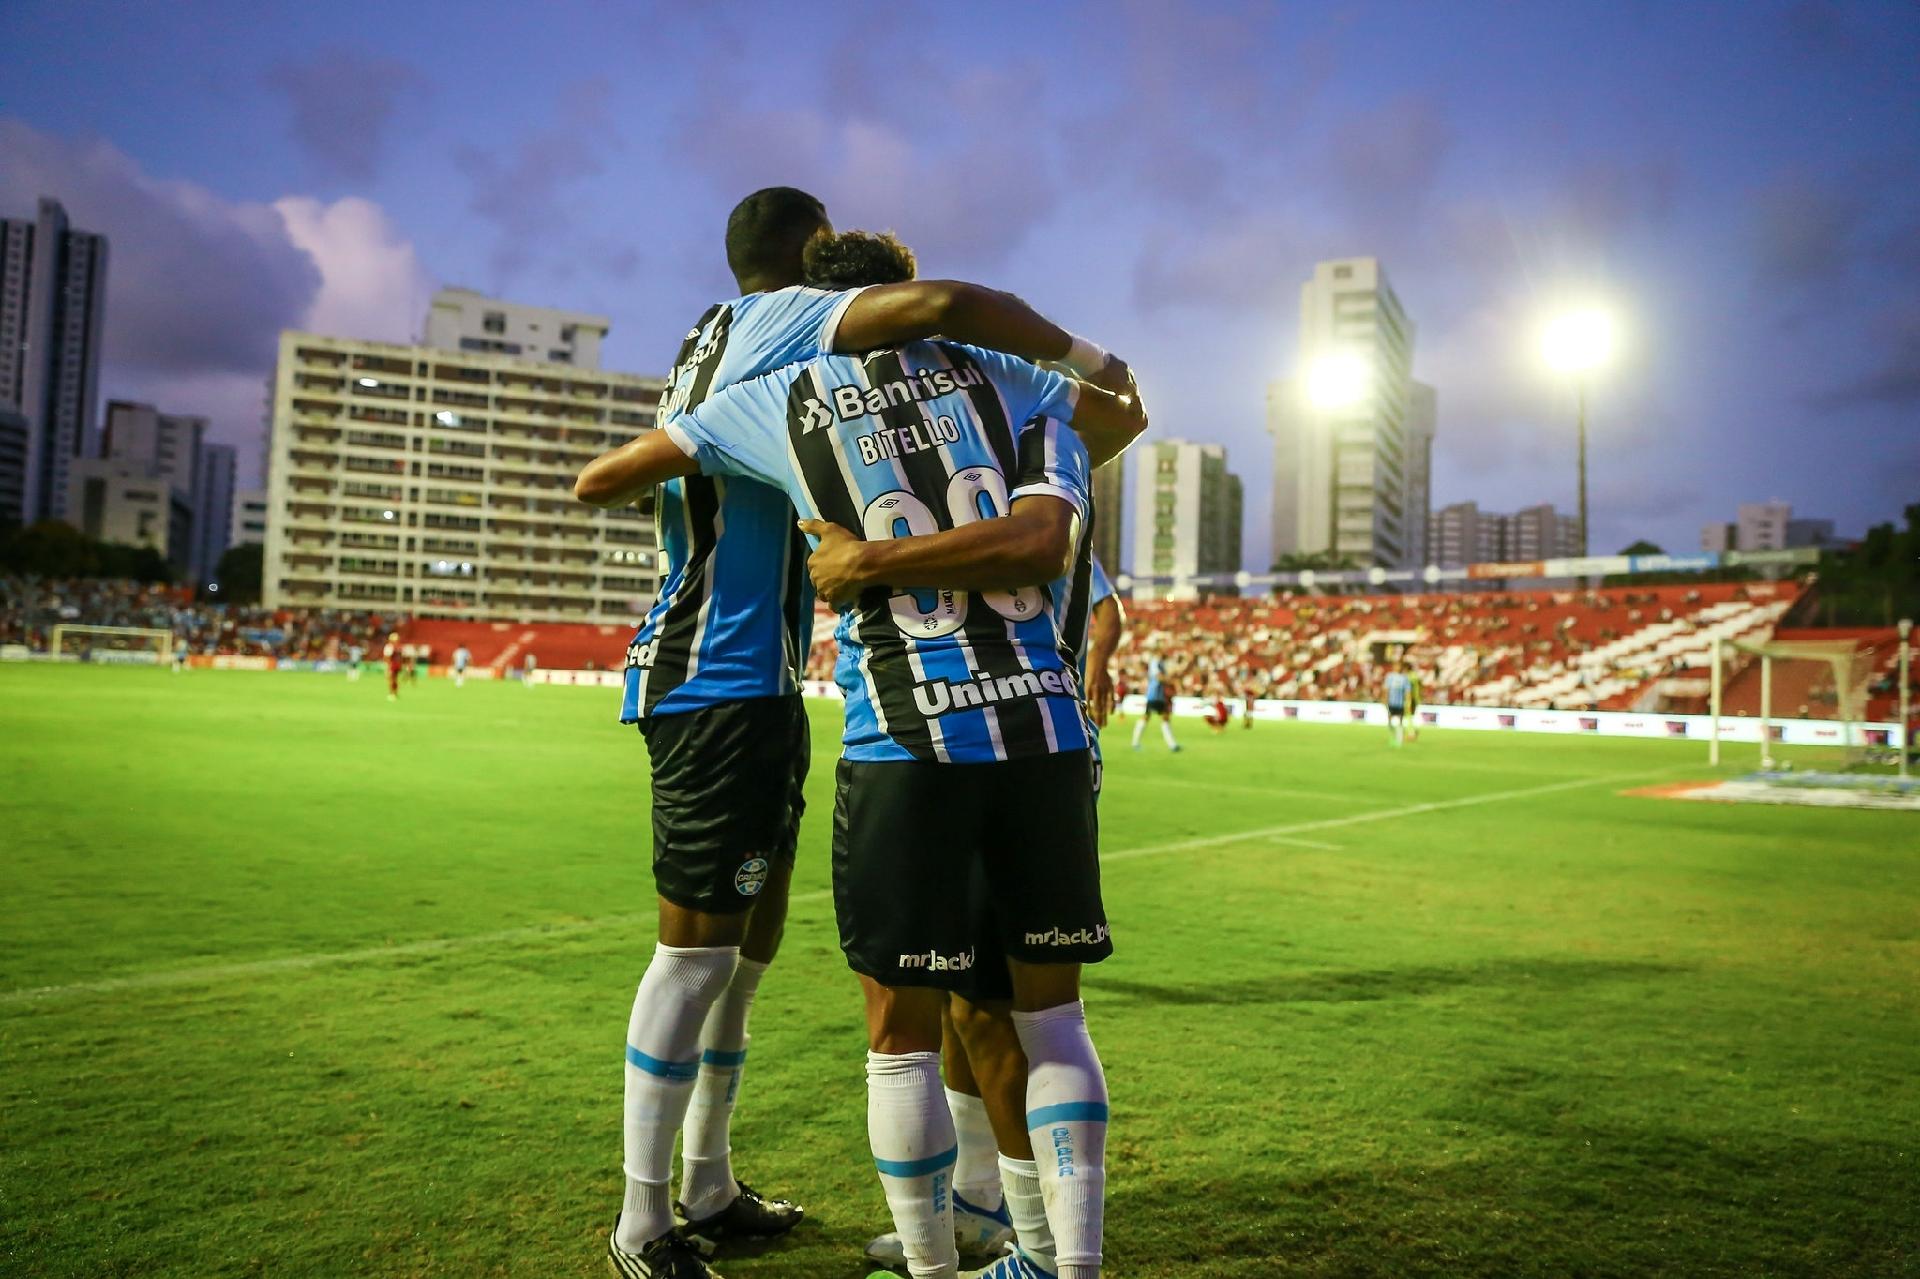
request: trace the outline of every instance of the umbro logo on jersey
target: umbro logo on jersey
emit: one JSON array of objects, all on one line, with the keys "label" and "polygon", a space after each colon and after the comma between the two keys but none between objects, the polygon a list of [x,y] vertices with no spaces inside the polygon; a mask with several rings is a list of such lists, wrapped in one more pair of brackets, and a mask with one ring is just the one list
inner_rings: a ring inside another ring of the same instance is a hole
[{"label": "umbro logo on jersey", "polygon": [[897,967],[939,972],[963,972],[971,969],[975,962],[975,951],[970,950],[953,955],[942,955],[936,951],[924,953],[900,954]]},{"label": "umbro logo on jersey", "polygon": [[985,673],[977,674],[972,680],[954,681],[942,679],[919,683],[914,686],[915,705],[922,714],[930,718],[956,710],[974,708],[1003,701],[1048,695],[1077,696],[1071,677],[1062,670],[1021,671],[1015,675],[996,677]]}]

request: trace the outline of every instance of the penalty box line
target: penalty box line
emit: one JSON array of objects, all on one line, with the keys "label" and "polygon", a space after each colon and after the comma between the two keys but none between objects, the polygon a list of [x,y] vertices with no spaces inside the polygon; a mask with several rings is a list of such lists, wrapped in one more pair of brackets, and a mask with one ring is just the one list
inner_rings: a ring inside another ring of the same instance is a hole
[{"label": "penalty box line", "polygon": [[[246,962],[149,972],[99,980],[0,992],[0,1008],[75,995],[104,994],[197,985],[343,965],[427,956],[570,936],[624,926],[643,926],[655,920],[653,911],[565,923],[517,927],[493,932],[342,951],[313,953]],[[1612,774],[1281,825],[1214,836],[1198,837],[1101,853],[1103,864],[1251,842],[1266,842],[1329,850],[1338,846],[1299,837],[1303,833],[1390,820],[1662,775],[1674,770]],[[831,890],[817,890],[791,896],[791,906],[831,900]]]}]

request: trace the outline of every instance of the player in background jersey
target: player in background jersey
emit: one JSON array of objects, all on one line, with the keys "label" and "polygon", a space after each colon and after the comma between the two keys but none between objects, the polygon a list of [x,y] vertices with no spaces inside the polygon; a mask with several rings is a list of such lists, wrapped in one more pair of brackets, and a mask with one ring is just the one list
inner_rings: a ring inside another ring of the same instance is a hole
[{"label": "player in background jersey", "polygon": [[1409,683],[1405,720],[1408,741],[1417,742],[1419,737],[1419,709],[1422,700],[1423,682],[1419,669],[1409,663],[1406,667]]},{"label": "player in background jersey", "polygon": [[466,674],[471,662],[471,652],[463,642],[455,650],[452,660],[456,688],[463,687]]},{"label": "player in background jersey", "polygon": [[[1071,414],[1103,460],[1120,451],[1145,424],[1128,402],[975,348],[918,343],[861,360],[832,356],[728,389],[694,412],[595,461],[575,487],[586,501],[614,503],[666,476],[700,469],[781,483],[810,519],[802,527],[852,548],[859,605],[842,609],[837,676],[849,703],[836,821],[835,882],[843,945],[869,999],[869,1134],[913,1275],[948,1276],[957,1272],[948,1188],[954,1137],[937,1070],[943,994],[973,962],[970,922],[948,908],[979,863],[1006,904],[1019,1033],[1030,1063],[1027,1110],[1054,1144],[1040,1166],[1052,1202],[1040,1205],[1058,1242],[1062,1276],[1098,1274],[1105,1117],[1104,1085],[1078,1000],[1078,966],[1111,952],[1096,886],[1088,731],[1062,651],[1055,609],[1068,590],[1058,579],[1086,510],[1087,448],[1058,419]],[[1025,813],[1018,839],[987,832],[988,813]]]},{"label": "player in background jersey", "polygon": [[386,669],[389,701],[397,701],[399,679],[403,662],[402,647],[397,633],[390,633],[384,647],[383,654]]},{"label": "player in background jersey", "polygon": [[[799,683],[810,637],[811,597],[789,497],[765,483],[681,472],[664,478],[656,506],[664,566],[658,600],[629,647],[622,719],[640,724],[652,763],[654,865],[660,917],[658,946],[636,995],[629,1021],[624,1128],[625,1200],[609,1249],[615,1266],[630,1275],[701,1279],[712,1272],[674,1224],[668,1186],[675,1130],[685,1129],[680,1207],[689,1235],[715,1242],[780,1235],[801,1219],[797,1205],[757,1195],[733,1176],[728,1131],[746,1054],[749,1008],[782,934],[810,748]],[[742,296],[709,308],[689,332],[670,373],[659,421],[698,408],[717,390],[799,361],[941,333],[1028,357],[1063,359],[1088,376],[1130,384],[1125,365],[1047,321],[1010,296],[952,281],[922,281],[840,292],[803,286],[806,247],[832,232],[820,202],[788,187],[750,194],[729,216],[726,252]],[[604,503],[625,505],[652,489],[650,479]]]},{"label": "player in background jersey", "polygon": [[1171,725],[1172,692],[1161,657],[1149,657],[1144,710],[1140,720],[1135,725],[1132,737],[1132,749],[1139,750],[1146,727],[1156,715],[1160,718],[1161,734],[1170,752],[1177,752],[1181,749],[1174,737]]},{"label": "player in background jersey", "polygon": [[1392,664],[1383,684],[1383,700],[1386,707],[1390,741],[1398,749],[1403,743],[1405,733],[1411,682],[1404,669],[1404,662],[1396,659]]}]

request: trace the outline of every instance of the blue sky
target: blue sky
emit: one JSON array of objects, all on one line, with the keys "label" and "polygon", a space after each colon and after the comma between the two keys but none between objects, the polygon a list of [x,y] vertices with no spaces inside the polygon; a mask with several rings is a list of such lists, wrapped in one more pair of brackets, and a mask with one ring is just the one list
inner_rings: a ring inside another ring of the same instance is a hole
[{"label": "blue sky", "polygon": [[1915,5],[1550,3],[780,5],[116,4],[11,0],[0,23],[0,211],[19,216],[44,192],[113,240],[105,391],[213,415],[218,438],[253,441],[277,330],[288,325],[403,339],[416,330],[432,287],[453,282],[612,317],[611,367],[660,372],[692,317],[729,288],[719,241],[727,208],[750,188],[784,182],[816,190],[841,226],[892,228],[919,251],[923,271],[1005,286],[1135,363],[1160,434],[1225,443],[1248,488],[1247,564],[1265,564],[1270,461],[1263,416],[1266,383],[1293,372],[1299,284],[1323,256],[1378,255],[1418,327],[1415,374],[1439,388],[1434,501],[1573,506],[1572,401],[1534,363],[1530,339],[1541,313],[1568,292],[1604,291],[1630,318],[1630,349],[1593,393],[1594,548],[1608,551],[1642,535],[1679,550],[1740,501],[1782,497],[1855,533],[1920,498],[1920,16]]}]

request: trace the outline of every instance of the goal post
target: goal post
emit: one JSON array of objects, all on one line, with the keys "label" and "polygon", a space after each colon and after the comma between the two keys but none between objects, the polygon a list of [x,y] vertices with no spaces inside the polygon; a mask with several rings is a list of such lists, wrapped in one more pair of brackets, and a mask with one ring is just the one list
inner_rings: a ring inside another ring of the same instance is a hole
[{"label": "goal post", "polygon": [[49,633],[50,654],[57,660],[79,660],[83,652],[100,661],[103,654],[113,654],[104,660],[140,663],[160,663],[170,660],[174,645],[173,633],[170,629],[87,625],[62,623],[54,626]]},{"label": "goal post", "polygon": [[1760,689],[1758,713],[1761,767],[1774,767],[1772,726],[1776,709],[1774,702],[1776,663],[1806,662],[1824,665],[1833,682],[1834,718],[1840,726],[1840,747],[1847,762],[1856,762],[1865,751],[1865,738],[1859,727],[1864,719],[1871,660],[1862,661],[1861,647],[1854,639],[1778,641],[1753,641],[1717,636],[1712,646],[1709,704],[1710,730],[1710,764],[1721,762],[1721,728],[1728,677],[1726,666],[1737,654],[1758,660]]}]

